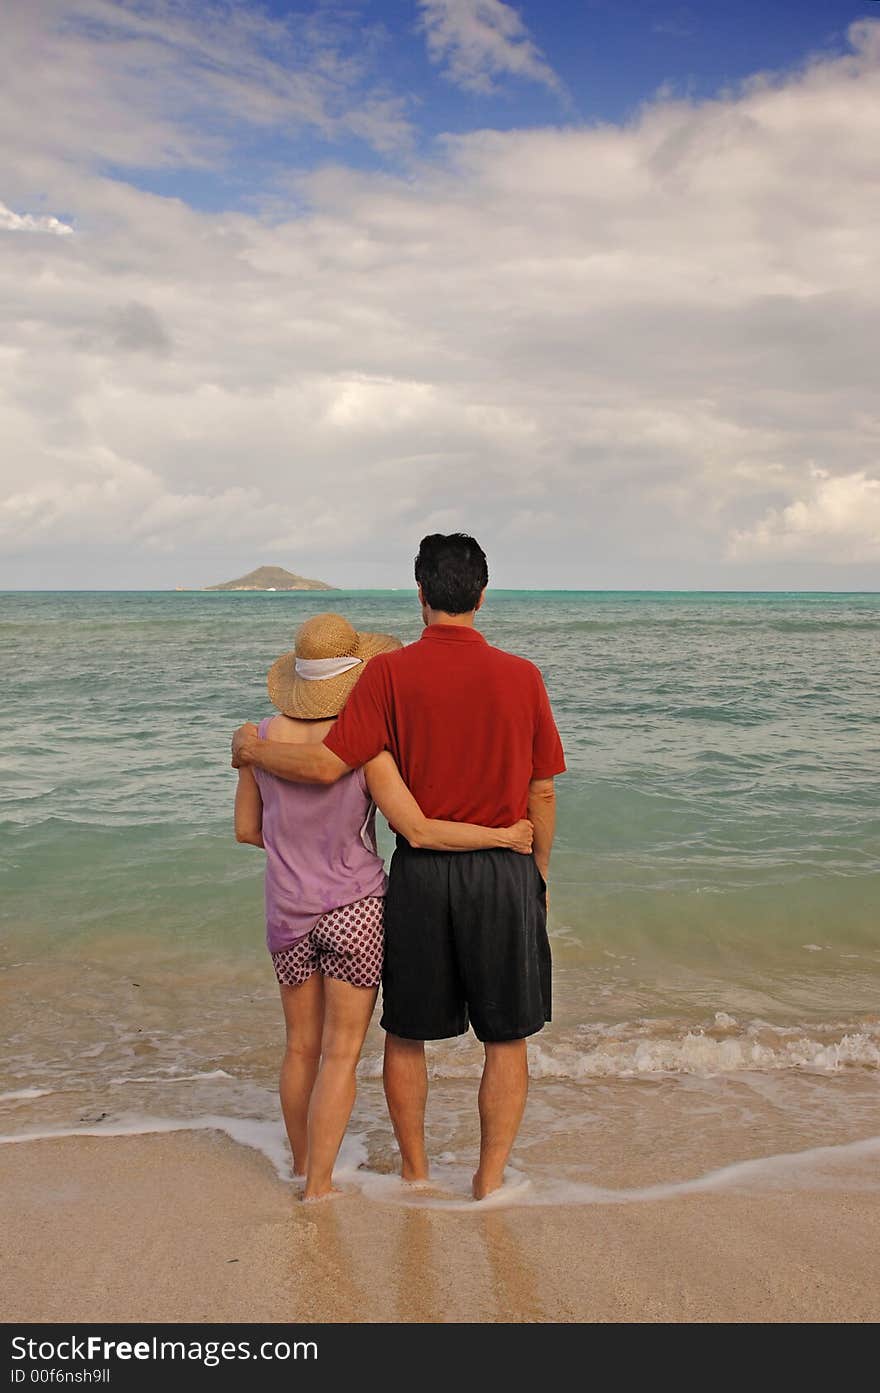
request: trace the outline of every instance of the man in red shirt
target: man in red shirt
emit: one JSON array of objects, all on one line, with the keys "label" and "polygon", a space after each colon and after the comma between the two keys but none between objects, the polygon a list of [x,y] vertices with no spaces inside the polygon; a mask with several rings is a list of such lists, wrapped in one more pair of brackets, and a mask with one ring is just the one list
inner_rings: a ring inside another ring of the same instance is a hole
[{"label": "man in red shirt", "polygon": [[531,662],[490,646],[473,624],[489,578],[485,555],[473,537],[435,534],[422,540],[414,569],[426,628],[417,644],[371,659],[324,745],[278,744],[255,739],[252,725],[235,732],[233,764],[256,764],[283,778],[326,784],[388,749],[426,817],[501,827],[528,816],[535,825],[533,858],[503,849],[443,853],[414,847],[398,836],[386,897],[382,1027],[386,1030],[384,1081],[389,1110],[401,1153],[403,1179],[416,1182],[428,1178],[423,1126],[428,1085],[423,1041],[462,1035],[471,1023],[486,1052],[479,1098],[481,1149],[473,1189],[478,1200],[498,1187],[524,1111],[528,1085],[526,1039],[550,1020],[550,953],[546,930],[546,882],[555,821],[554,776],[565,771],[563,751],[541,674]]}]

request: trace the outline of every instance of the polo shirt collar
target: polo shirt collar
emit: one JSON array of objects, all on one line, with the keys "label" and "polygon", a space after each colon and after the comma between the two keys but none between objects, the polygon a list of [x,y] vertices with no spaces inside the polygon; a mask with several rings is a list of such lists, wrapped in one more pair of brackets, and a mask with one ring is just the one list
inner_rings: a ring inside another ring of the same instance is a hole
[{"label": "polo shirt collar", "polygon": [[421,636],[422,640],[444,641],[487,644],[487,640],[481,632],[473,627],[463,625],[443,624],[433,624],[425,627]]}]

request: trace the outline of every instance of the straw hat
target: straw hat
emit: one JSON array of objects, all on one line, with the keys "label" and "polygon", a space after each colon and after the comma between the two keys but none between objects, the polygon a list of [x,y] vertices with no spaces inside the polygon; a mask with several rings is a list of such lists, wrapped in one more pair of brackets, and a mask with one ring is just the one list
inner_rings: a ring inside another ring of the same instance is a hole
[{"label": "straw hat", "polygon": [[402,648],[401,642],[389,634],[359,633],[343,616],[333,613],[315,615],[303,624],[296,633],[294,651],[286,653],[276,660],[268,672],[267,685],[270,700],[280,711],[291,717],[309,719],[325,719],[338,716],[370,658]]}]

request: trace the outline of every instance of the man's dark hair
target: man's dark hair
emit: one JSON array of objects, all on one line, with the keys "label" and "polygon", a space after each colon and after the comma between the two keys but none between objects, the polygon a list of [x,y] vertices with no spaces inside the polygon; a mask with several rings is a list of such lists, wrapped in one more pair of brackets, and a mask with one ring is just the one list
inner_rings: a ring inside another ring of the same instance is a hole
[{"label": "man's dark hair", "polygon": [[431,609],[451,614],[468,613],[476,608],[481,594],[488,582],[488,568],[485,553],[474,538],[462,533],[448,535],[432,534],[422,539],[415,562],[415,579],[422,588],[425,601]]}]

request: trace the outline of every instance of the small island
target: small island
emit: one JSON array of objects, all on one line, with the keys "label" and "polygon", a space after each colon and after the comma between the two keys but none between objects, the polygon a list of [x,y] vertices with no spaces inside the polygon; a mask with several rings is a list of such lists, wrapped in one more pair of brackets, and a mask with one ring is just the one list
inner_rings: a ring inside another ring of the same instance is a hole
[{"label": "small island", "polygon": [[303,577],[290,572],[279,566],[262,566],[244,576],[222,583],[203,588],[208,591],[330,591],[337,588],[322,581]]}]

